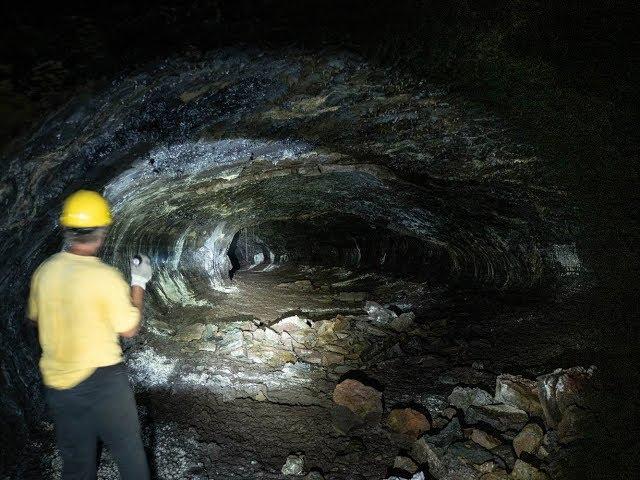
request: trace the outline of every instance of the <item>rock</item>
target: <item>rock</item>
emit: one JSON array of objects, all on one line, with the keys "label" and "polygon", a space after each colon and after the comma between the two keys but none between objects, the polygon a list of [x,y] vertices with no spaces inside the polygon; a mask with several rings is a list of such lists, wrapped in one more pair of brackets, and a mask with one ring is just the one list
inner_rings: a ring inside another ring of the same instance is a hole
[{"label": "rock", "polygon": [[209,341],[203,341],[205,342],[201,342],[198,346],[198,350],[201,351],[215,352],[217,348],[217,346],[215,342]]},{"label": "rock", "polygon": [[495,400],[518,408],[533,416],[542,417],[543,413],[541,404],[539,399],[536,382],[520,376],[505,374],[497,376],[496,383],[496,387]]},{"label": "rock", "polygon": [[267,400],[267,398],[263,391],[259,391],[253,398],[254,400],[262,402]]},{"label": "rock", "polygon": [[299,357],[302,362],[319,365],[322,363],[322,355],[318,352],[310,349],[300,348],[295,347],[294,350],[295,354]]},{"label": "rock", "polygon": [[215,334],[217,333],[219,329],[217,325],[211,324],[206,324],[205,327],[204,331],[202,335],[202,340],[207,341],[209,341],[215,338]]},{"label": "rock", "polygon": [[513,446],[517,456],[520,457],[523,452],[526,452],[531,454],[535,454],[542,441],[544,434],[540,426],[534,423],[531,423],[526,425],[518,435],[513,439]]},{"label": "rock", "polygon": [[411,408],[404,408],[402,409],[395,409],[391,411],[387,419],[387,425],[395,432],[409,436],[415,440],[422,434],[430,429],[430,424],[425,415]]},{"label": "rock", "polygon": [[492,449],[492,453],[494,454],[502,460],[508,469],[512,469],[515,463],[516,459],[515,454],[511,446],[507,444],[502,444]]},{"label": "rock", "polygon": [[472,465],[477,471],[479,466],[488,463],[505,465],[490,452],[473,442],[460,442],[452,444],[448,449],[447,453],[455,457],[462,463]]},{"label": "rock", "polygon": [[281,470],[284,475],[302,475],[304,470],[304,455],[296,454],[294,455],[289,455],[286,460],[286,461]]},{"label": "rock", "polygon": [[321,355],[321,364],[326,366],[339,365],[344,363],[344,356],[340,354],[332,352],[323,352]]},{"label": "rock", "polygon": [[200,323],[194,323],[196,324],[189,325],[183,328],[174,338],[177,340],[184,342],[188,342],[197,340],[201,339],[206,328],[204,324]]},{"label": "rock", "polygon": [[537,382],[537,388],[544,415],[545,424],[550,428],[557,429],[560,442],[568,443],[582,437],[589,423],[594,421],[589,407],[590,396],[595,394],[595,387],[593,383],[593,376],[595,372],[595,366],[588,369],[579,366],[567,369],[558,369],[552,373],[538,377]]},{"label": "rock", "polygon": [[374,388],[363,384],[359,381],[354,379],[346,379],[335,387],[333,394],[333,400],[336,404],[345,406],[354,413],[363,418],[374,416],[378,416],[382,414],[382,393]]},{"label": "rock", "polygon": [[441,416],[450,420],[455,416],[456,416],[457,412],[455,408],[447,407],[442,412]]},{"label": "rock", "polygon": [[544,434],[542,439],[541,444],[536,453],[536,456],[544,460],[552,453],[557,451],[559,448],[559,442],[558,435],[555,431],[550,431]]},{"label": "rock", "polygon": [[527,413],[517,408],[504,404],[498,404],[496,405],[490,405],[478,406],[472,405],[467,409],[465,417],[467,423],[471,424],[484,423],[500,431],[520,431],[529,420]]},{"label": "rock", "polygon": [[270,328],[265,328],[265,330],[259,329],[253,332],[253,337],[255,341],[262,341],[266,344],[274,346],[277,346],[281,344],[281,336],[276,332]]},{"label": "rock", "polygon": [[310,471],[304,478],[304,480],[324,480],[324,476],[318,471]]},{"label": "rock", "polygon": [[397,456],[394,461],[394,469],[398,469],[413,474],[417,472],[419,468],[416,464],[411,458],[404,456]]},{"label": "rock", "polygon": [[490,450],[502,444],[501,440],[488,433],[478,429],[473,428],[469,437],[470,440],[483,447]]},{"label": "rock", "polygon": [[492,472],[486,473],[481,476],[481,480],[512,480],[512,476],[511,478],[506,471],[502,469],[497,469]]},{"label": "rock", "polygon": [[[412,476],[410,480],[425,480],[425,476],[423,472],[417,472]],[[394,476],[388,478],[384,480],[407,480],[405,479],[400,477]]]},{"label": "rock", "polygon": [[244,339],[243,332],[239,330],[233,330],[233,331],[225,333],[219,345],[219,352],[225,354],[233,356],[239,356],[243,351]]},{"label": "rock", "polygon": [[564,411],[561,419],[557,426],[557,430],[559,441],[564,444],[583,438],[588,427],[589,422],[593,420],[589,417],[589,413],[577,406],[573,405],[566,408]]},{"label": "rock", "polygon": [[366,301],[364,308],[367,314],[372,321],[377,324],[385,325],[398,316],[394,312],[390,310],[385,308],[379,304],[375,302],[371,301]]},{"label": "rock", "polygon": [[293,315],[295,316],[286,317],[271,325],[270,328],[279,334],[286,332],[290,334],[302,330],[311,328],[308,320],[301,318],[297,315]]},{"label": "rock", "polygon": [[562,413],[571,405],[577,405],[585,408],[585,394],[595,370],[595,366],[588,369],[581,367],[574,367],[569,369],[557,369],[552,373],[538,377],[537,382],[537,388],[542,407],[544,414],[545,421],[550,428],[556,428],[562,417]]},{"label": "rock", "polygon": [[446,471],[446,465],[443,458],[445,449],[429,443],[425,437],[422,437],[413,444],[410,455],[419,465],[428,464],[430,473],[439,479]]},{"label": "rock", "polygon": [[451,443],[464,438],[461,428],[459,420],[455,417],[448,425],[435,435],[423,436],[432,444],[446,449]]},{"label": "rock", "polygon": [[331,416],[332,424],[338,433],[345,435],[349,433],[352,429],[364,424],[364,420],[346,407],[341,405],[336,405],[331,408]]},{"label": "rock", "polygon": [[424,435],[413,443],[411,451],[411,457],[420,464],[431,462],[436,466],[440,463],[440,458],[443,454],[446,448],[455,441],[463,438],[459,420],[455,417],[442,431],[435,435]]},{"label": "rock", "polygon": [[547,474],[520,459],[518,459],[515,463],[513,470],[511,473],[511,478],[518,480],[548,480],[549,478]]},{"label": "rock", "polygon": [[427,464],[429,468],[429,472],[435,479],[442,480],[478,480],[482,473],[473,467],[462,462],[457,454],[461,453],[460,449],[454,448],[452,453],[448,453],[448,450],[429,443],[426,438],[428,436],[423,436],[415,442],[411,451],[411,457],[420,464]]},{"label": "rock", "polygon": [[459,409],[466,411],[470,405],[479,406],[483,406],[496,403],[491,395],[487,392],[479,388],[471,387],[455,387],[448,398],[449,403]]},{"label": "rock", "polygon": [[403,313],[397,317],[390,321],[390,327],[394,330],[398,332],[404,332],[410,330],[414,323],[415,319],[415,314],[412,312],[406,312],[408,313]]}]

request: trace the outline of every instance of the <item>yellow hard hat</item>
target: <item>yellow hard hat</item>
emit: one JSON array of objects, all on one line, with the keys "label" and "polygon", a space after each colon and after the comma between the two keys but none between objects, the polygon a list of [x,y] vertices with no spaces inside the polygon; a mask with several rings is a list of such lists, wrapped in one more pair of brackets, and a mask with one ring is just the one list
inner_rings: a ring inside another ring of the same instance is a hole
[{"label": "yellow hard hat", "polygon": [[96,192],[85,190],[79,190],[71,195],[65,200],[60,218],[60,222],[63,227],[70,228],[96,228],[109,226],[112,222],[112,217],[109,204],[106,199]]}]

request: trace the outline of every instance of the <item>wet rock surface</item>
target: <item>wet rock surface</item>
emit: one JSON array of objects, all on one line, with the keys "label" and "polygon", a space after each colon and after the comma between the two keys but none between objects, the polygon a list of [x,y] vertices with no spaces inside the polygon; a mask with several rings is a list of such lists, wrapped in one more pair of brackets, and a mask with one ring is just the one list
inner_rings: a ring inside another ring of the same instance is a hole
[{"label": "wet rock surface", "polygon": [[[7,256],[7,272],[25,272],[58,247],[52,208],[72,187],[90,180],[111,199],[117,217],[103,258],[124,270],[130,256],[142,250],[150,255],[156,271],[148,292],[143,335],[125,343],[125,354],[139,409],[155,478],[275,478],[380,479],[402,473],[406,478],[467,479],[549,475],[558,453],[578,439],[588,369],[553,371],[567,350],[575,358],[574,323],[552,317],[559,303],[572,294],[563,282],[567,275],[554,252],[557,245],[571,252],[575,241],[565,195],[539,174],[544,162],[527,146],[511,140],[502,122],[435,87],[418,83],[390,70],[379,70],[347,54],[228,50],[210,54],[193,63],[176,58],[119,81],[94,100],[71,102],[22,145],[21,153],[7,160],[3,183],[15,177],[25,189],[13,192],[2,228],[1,252]],[[54,478],[59,469],[50,429],[37,422],[18,470],[18,478]],[[38,379],[32,351],[15,340],[20,330],[15,299],[2,306],[8,322],[1,342],[13,360],[13,377]],[[23,418],[19,397],[41,398],[36,380],[11,386],[12,415]],[[0,278],[3,292],[25,287],[28,275],[11,273]],[[114,462],[104,453],[100,478],[116,478]],[[542,301],[533,292],[550,284],[558,296]],[[41,404],[27,415],[44,419]],[[581,349],[592,348],[589,336]]]}]

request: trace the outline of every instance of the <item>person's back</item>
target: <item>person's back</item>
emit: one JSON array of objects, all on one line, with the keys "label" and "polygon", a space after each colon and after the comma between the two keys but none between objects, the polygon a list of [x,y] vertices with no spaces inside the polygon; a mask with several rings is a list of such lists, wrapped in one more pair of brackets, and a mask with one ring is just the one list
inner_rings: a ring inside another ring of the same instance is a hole
[{"label": "person's back", "polygon": [[135,327],[139,323],[140,313],[130,302],[128,285],[118,271],[100,261],[97,257],[77,255],[65,251],[55,255],[42,264],[34,275],[30,309],[31,314],[38,317],[39,337],[43,353],[40,364],[45,384],[54,388],[71,388],[87,378],[96,368],[116,364],[122,361],[118,332],[125,332]]},{"label": "person's back", "polygon": [[66,480],[95,478],[98,441],[103,441],[117,462],[123,480],[144,480],[150,478],[141,436],[135,401],[122,358],[119,336],[130,337],[138,334],[145,288],[152,274],[150,262],[144,255],[131,263],[131,288],[118,270],[101,262],[97,256],[112,220],[108,202],[95,192],[78,191],[65,201],[60,221],[64,229],[66,250],[53,256],[37,269],[32,278],[27,315],[38,326],[42,355],[40,363],[48,407],[55,424],[57,446],[63,461],[62,479]]}]

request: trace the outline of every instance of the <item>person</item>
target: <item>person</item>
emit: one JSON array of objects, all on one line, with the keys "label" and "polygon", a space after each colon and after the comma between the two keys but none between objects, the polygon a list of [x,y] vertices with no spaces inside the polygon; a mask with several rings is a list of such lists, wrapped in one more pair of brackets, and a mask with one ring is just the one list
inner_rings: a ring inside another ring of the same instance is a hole
[{"label": "person", "polygon": [[146,285],[153,274],[149,258],[145,256],[131,263],[131,288],[118,270],[102,262],[97,256],[113,218],[108,202],[97,192],[81,190],[68,197],[63,206],[60,222],[64,230],[65,248],[42,263],[32,277],[27,316],[36,323],[42,351],[40,363],[47,404],[53,418],[56,432],[56,443],[63,461],[62,480],[96,479],[98,441],[109,449],[117,464],[123,480],[143,480],[149,478],[149,471],[141,436],[135,401],[122,358],[119,336],[127,338],[135,336],[139,331]]}]

